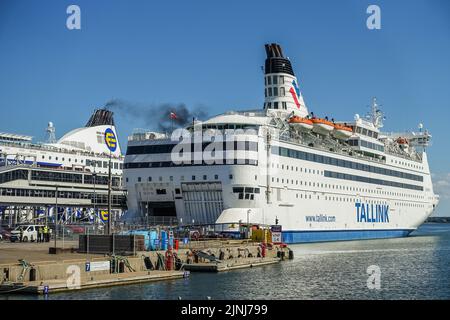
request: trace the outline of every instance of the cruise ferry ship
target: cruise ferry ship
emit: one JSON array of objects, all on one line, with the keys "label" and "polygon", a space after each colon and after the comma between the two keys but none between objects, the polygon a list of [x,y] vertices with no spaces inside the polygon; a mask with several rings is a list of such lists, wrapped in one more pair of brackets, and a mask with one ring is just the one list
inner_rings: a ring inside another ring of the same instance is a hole
[{"label": "cruise ferry ship", "polygon": [[338,121],[308,110],[290,60],[286,58],[278,44],[267,44],[264,74],[264,107],[258,110],[226,112],[204,121],[193,120],[192,124],[171,134],[148,132],[136,133],[129,137],[124,169],[124,176],[128,197],[128,209],[138,217],[176,217],[181,224],[221,224],[226,232],[237,233],[240,225],[279,225],[282,230],[282,240],[287,243],[400,237],[408,235],[425,221],[435,208],[439,199],[433,190],[426,150],[432,136],[420,124],[417,132],[382,133],[384,116],[375,98],[366,116],[354,115],[350,121]]},{"label": "cruise ferry ship", "polygon": [[[111,154],[112,160],[112,174],[122,174],[123,166],[123,158],[118,140],[112,112],[105,109],[97,109],[91,116],[87,124],[83,127],[72,130],[56,141],[55,134],[55,127],[50,121],[46,130],[48,140],[43,143],[33,143],[31,136],[17,134],[5,133],[0,132],[0,167],[22,164],[35,165],[41,167],[78,170],[88,170],[92,171],[96,170],[97,173],[108,173],[108,162]],[[107,146],[105,142],[105,132],[111,131],[115,141],[116,147],[111,151]]]},{"label": "cruise ferry ship", "polygon": [[0,133],[0,224],[11,225],[27,221],[44,218],[52,215],[56,203],[65,216],[70,216],[70,213],[77,213],[78,217],[82,216],[94,218],[103,213],[103,218],[107,219],[104,213],[108,207],[109,171],[109,164],[111,160],[111,203],[112,213],[116,218],[121,216],[126,208],[126,196],[122,187],[123,156],[121,152],[112,112],[105,109],[99,109],[94,112],[85,126],[72,130],[56,141],[55,128],[51,121],[47,128],[48,140],[43,143],[35,143],[31,136],[8,133]]}]

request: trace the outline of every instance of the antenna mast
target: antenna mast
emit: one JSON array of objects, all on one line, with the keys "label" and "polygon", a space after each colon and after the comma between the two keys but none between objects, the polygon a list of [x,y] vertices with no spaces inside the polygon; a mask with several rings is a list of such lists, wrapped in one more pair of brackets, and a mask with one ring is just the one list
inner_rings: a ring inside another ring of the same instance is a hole
[{"label": "antenna mast", "polygon": [[46,142],[49,143],[56,143],[56,136],[55,131],[56,133],[56,129],[54,126],[53,122],[49,122],[47,127],[46,130]]},{"label": "antenna mast", "polygon": [[384,114],[380,109],[378,103],[377,105],[376,97],[374,97],[372,101],[372,105],[371,105],[369,113],[367,115],[368,120],[373,123],[373,124],[376,128],[380,128],[383,127]]}]

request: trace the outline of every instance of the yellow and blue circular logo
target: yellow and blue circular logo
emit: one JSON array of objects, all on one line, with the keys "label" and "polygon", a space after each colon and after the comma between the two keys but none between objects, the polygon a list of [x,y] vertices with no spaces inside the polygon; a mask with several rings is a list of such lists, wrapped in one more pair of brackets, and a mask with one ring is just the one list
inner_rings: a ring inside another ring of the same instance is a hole
[{"label": "yellow and blue circular logo", "polygon": [[100,213],[100,217],[102,221],[107,222],[109,218],[109,214],[108,211],[104,210],[101,210]]},{"label": "yellow and blue circular logo", "polygon": [[109,150],[112,152],[116,151],[117,147],[117,141],[115,133],[112,131],[113,130],[109,128],[105,130],[105,143]]}]

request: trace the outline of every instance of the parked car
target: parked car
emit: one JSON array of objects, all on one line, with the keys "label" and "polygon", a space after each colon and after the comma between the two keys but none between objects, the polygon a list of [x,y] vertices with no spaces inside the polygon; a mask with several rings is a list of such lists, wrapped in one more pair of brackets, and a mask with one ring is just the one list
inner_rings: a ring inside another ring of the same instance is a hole
[{"label": "parked car", "polygon": [[0,229],[0,241],[4,240],[2,241],[10,240],[11,236],[11,229],[7,229],[4,228]]},{"label": "parked car", "polygon": [[39,227],[45,227],[42,225],[21,225],[12,230],[11,233],[10,242],[21,241],[26,242],[30,241],[32,242],[37,240],[37,231]]},{"label": "parked car", "polygon": [[81,234],[85,232],[85,227],[77,225],[67,225],[63,228],[66,228],[72,232],[72,233],[77,234]]}]

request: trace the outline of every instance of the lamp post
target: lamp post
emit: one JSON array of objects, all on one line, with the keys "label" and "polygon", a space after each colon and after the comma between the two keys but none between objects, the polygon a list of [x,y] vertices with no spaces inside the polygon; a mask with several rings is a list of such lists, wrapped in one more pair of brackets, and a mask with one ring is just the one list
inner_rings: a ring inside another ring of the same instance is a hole
[{"label": "lamp post", "polygon": [[[97,215],[96,208],[96,177],[97,175],[96,170],[96,166],[97,162],[95,160],[94,162],[94,172],[92,176],[93,176],[93,185],[94,189],[93,206],[93,211],[94,217],[98,216]],[[94,219],[94,234],[96,229],[95,226],[95,218]]]},{"label": "lamp post", "polygon": [[55,200],[55,237],[54,241],[55,255],[56,253],[57,243],[57,239],[58,221],[58,188],[59,190],[58,185],[56,185]]},{"label": "lamp post", "polygon": [[249,232],[250,230],[249,227],[250,229],[249,222],[249,214],[251,213],[251,209],[248,209],[247,212],[247,233],[246,237],[248,240],[249,236]]},{"label": "lamp post", "polygon": [[109,158],[109,162],[108,179],[108,211],[107,230],[107,234],[110,235],[111,233],[111,221],[112,217],[111,208],[111,198],[112,178],[112,154],[110,150]]}]

